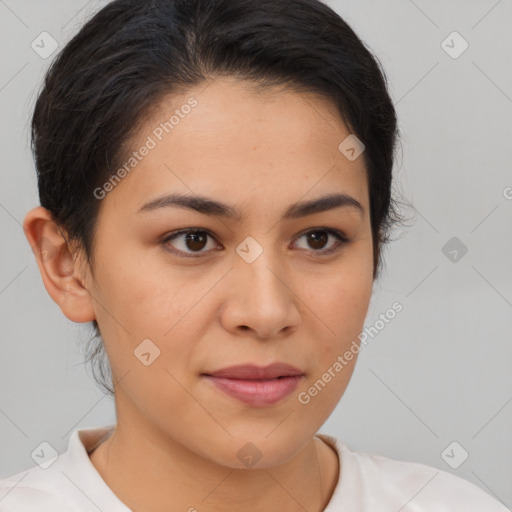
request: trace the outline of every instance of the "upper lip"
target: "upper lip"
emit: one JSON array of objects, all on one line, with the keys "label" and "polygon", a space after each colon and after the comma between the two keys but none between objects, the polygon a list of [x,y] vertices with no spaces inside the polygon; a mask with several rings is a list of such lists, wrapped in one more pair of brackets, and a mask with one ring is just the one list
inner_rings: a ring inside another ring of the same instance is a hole
[{"label": "upper lip", "polygon": [[305,374],[301,370],[288,364],[279,362],[262,367],[250,364],[231,366],[205,375],[222,378],[254,380],[261,380],[272,379],[280,377],[299,376]]}]

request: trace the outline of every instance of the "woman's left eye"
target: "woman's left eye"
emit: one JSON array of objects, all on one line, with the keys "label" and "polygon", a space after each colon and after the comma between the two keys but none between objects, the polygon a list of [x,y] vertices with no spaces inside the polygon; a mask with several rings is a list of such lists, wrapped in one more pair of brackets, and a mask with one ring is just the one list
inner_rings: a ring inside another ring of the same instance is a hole
[{"label": "woman's left eye", "polygon": [[[202,229],[185,229],[169,235],[162,242],[171,252],[192,257],[198,256],[207,251],[203,250],[208,247],[208,238],[215,240],[213,236],[207,231]],[[343,244],[350,242],[342,233],[336,230],[325,228],[316,228],[300,235],[297,240],[304,238],[309,246],[313,253],[323,255],[332,253],[338,250]],[[335,243],[326,249],[323,247],[327,244],[330,237],[335,238]],[[171,244],[173,240],[181,240],[181,247],[176,247],[177,243]],[[309,250],[306,246],[305,250]]]},{"label": "woman's left eye", "polygon": [[[349,240],[340,232],[336,230],[324,228],[316,228],[301,235],[298,239],[306,237],[308,244],[315,249],[320,249],[312,251],[321,255],[329,254],[339,250],[341,246],[349,242]],[[330,236],[334,237],[337,241],[330,247],[324,250],[323,246],[327,244]]]}]

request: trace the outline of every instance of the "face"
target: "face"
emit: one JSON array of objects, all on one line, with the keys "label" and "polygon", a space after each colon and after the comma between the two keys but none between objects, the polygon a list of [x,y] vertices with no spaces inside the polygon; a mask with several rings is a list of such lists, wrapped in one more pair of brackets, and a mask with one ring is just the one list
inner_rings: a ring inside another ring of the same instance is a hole
[{"label": "face", "polygon": [[[259,467],[271,467],[290,459],[311,439],[336,406],[348,384],[356,358],[339,360],[358,340],[371,298],[373,267],[368,185],[363,157],[349,161],[337,148],[349,133],[330,104],[317,97],[279,89],[256,92],[247,84],[225,77],[181,96],[172,96],[142,129],[132,148],[142,158],[102,200],[94,241],[94,274],[87,273],[86,282],[114,375],[118,425],[143,427],[145,435],[177,443],[198,456],[229,467],[244,467],[244,453],[261,456]],[[220,371],[238,365],[266,366],[279,362],[294,367],[275,367],[276,373],[258,374],[255,368]],[[161,126],[176,109],[179,113],[167,133]],[[169,196],[182,195],[181,206]]]}]

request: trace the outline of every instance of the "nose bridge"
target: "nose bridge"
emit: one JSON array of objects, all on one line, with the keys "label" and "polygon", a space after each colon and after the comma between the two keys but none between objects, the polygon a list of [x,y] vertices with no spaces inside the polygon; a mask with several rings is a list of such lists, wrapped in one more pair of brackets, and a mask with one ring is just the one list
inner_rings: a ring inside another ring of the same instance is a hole
[{"label": "nose bridge", "polygon": [[280,260],[278,251],[272,246],[271,237],[260,237],[261,243],[249,236],[236,249],[238,254],[233,269],[233,278],[236,284],[230,308],[231,314],[229,318],[232,328],[243,326],[251,328],[262,337],[269,337],[276,334],[286,327],[294,325],[298,322],[299,314],[294,303],[290,285],[286,283],[286,267]]},{"label": "nose bridge", "polygon": [[250,297],[257,297],[271,299],[276,299],[285,292],[286,288],[283,284],[282,277],[278,274],[282,274],[282,266],[279,261],[278,255],[272,246],[270,236],[266,240],[266,244],[260,236],[261,245],[254,237],[247,237],[236,249],[239,259],[235,267],[235,271],[240,281],[251,289],[244,291],[248,292]]}]

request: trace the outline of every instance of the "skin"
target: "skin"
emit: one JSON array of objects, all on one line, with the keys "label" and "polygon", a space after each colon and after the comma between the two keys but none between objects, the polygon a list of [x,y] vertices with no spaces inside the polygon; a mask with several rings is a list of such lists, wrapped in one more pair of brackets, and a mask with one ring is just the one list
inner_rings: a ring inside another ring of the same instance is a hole
[{"label": "skin", "polygon": [[[78,245],[66,244],[66,237],[43,207],[35,208],[25,216],[24,231],[35,253],[47,292],[72,322],[98,321],[113,372],[117,421],[115,432],[89,456],[94,466],[118,497],[133,511],[188,510],[211,511],[248,509],[252,511],[322,511],[329,501],[340,474],[336,453],[315,435],[338,403],[350,380],[357,356],[305,405],[298,401],[298,394],[309,389],[352,344],[362,330],[372,292],[373,266],[368,184],[363,156],[351,162],[337,148],[350,133],[326,99],[281,88],[256,92],[250,84],[224,77],[179,96],[170,97],[139,132],[132,149],[139,148],[157,125],[193,96],[199,103],[101,202],[94,243],[94,268],[89,267]],[[223,393],[200,375],[233,365],[251,363],[262,366],[279,361],[299,367],[306,375],[288,398],[270,406],[249,406]],[[226,203],[245,215],[238,221],[173,206],[139,213],[142,205],[166,193],[198,194]],[[314,199],[336,192],[351,195],[365,210],[343,206],[295,219],[281,218],[292,203]],[[164,236],[185,228],[200,228],[214,235],[200,244],[187,243],[184,235],[164,243]],[[326,236],[325,228],[341,231],[350,241],[324,257],[318,252],[337,245],[334,235],[315,243],[306,234],[319,231]],[[161,354],[147,367],[133,353],[143,339],[151,339]],[[249,264],[235,250],[250,235],[264,251]],[[262,455],[257,464],[248,469],[236,455],[250,441]],[[199,257],[185,257],[170,251],[174,248]]]}]

